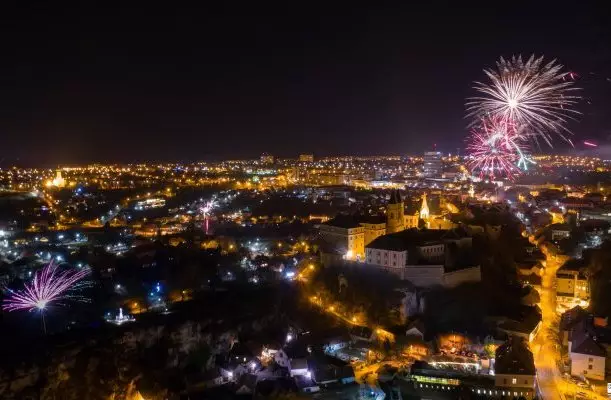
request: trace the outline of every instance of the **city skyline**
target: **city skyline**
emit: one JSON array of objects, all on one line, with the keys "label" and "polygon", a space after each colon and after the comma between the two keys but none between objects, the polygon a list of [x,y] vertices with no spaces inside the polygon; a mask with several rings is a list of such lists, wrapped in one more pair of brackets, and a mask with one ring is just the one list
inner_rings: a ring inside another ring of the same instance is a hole
[{"label": "city skyline", "polygon": [[[55,165],[93,162],[182,161],[254,158],[265,151],[282,157],[308,152],[320,155],[419,154],[435,145],[445,153],[465,148],[464,100],[473,94],[473,81],[483,78],[483,69],[493,66],[499,56],[539,54],[556,60],[578,74],[584,100],[576,108],[582,113],[579,122],[571,125],[576,143],[591,139],[602,145],[608,141],[611,124],[604,111],[611,95],[611,83],[605,73],[611,64],[607,45],[610,31],[602,19],[603,11],[586,7],[574,8],[529,6],[527,14],[519,7],[503,10],[464,7],[449,14],[441,8],[325,8],[324,13],[314,7],[306,9],[275,8],[228,10],[221,7],[197,10],[123,7],[118,9],[62,8],[47,6],[14,7],[3,15],[6,34],[2,45],[7,56],[0,70],[5,79],[0,97],[2,137],[1,168],[10,165]],[[542,145],[541,152],[574,152],[559,140],[551,150]]]}]

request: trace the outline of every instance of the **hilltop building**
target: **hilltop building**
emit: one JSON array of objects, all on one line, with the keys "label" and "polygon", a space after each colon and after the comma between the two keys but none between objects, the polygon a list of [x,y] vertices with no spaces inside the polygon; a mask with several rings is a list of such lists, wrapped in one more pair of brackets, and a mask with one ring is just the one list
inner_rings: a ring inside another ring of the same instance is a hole
[{"label": "hilltop building", "polygon": [[392,190],[391,197],[386,210],[387,221],[386,225],[386,233],[390,234],[398,232],[405,230],[404,204],[401,198],[401,196],[398,190]]}]

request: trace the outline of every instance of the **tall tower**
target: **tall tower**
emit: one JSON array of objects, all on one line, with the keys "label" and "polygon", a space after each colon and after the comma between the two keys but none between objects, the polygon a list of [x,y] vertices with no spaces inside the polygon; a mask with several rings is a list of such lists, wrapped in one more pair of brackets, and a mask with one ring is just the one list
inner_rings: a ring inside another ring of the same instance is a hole
[{"label": "tall tower", "polygon": [[398,190],[393,190],[391,194],[390,200],[387,206],[386,215],[387,213],[387,226],[386,230],[387,234],[401,231],[405,230],[404,209],[404,205],[401,199],[400,194]]},{"label": "tall tower", "polygon": [[426,221],[429,217],[430,214],[428,205],[427,200],[426,193],[423,193],[421,209],[420,210],[420,218]]}]

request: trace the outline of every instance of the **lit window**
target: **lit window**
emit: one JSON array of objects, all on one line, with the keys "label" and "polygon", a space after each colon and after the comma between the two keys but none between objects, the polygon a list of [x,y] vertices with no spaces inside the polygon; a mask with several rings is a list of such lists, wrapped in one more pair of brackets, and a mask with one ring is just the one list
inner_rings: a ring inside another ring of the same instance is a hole
[{"label": "lit window", "polygon": [[512,384],[517,384],[517,378],[513,378],[512,380]]}]

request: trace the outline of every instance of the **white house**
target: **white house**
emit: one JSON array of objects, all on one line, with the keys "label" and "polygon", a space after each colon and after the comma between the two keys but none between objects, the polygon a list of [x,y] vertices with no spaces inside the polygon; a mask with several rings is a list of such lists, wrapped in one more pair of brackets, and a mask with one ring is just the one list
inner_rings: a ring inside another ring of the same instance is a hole
[{"label": "white house", "polygon": [[584,324],[578,324],[573,330],[571,340],[569,343],[569,350],[571,362],[571,375],[585,377],[589,379],[600,380],[605,380],[605,366],[607,353],[605,347],[597,342],[595,337],[591,336],[589,332],[584,328]]}]

